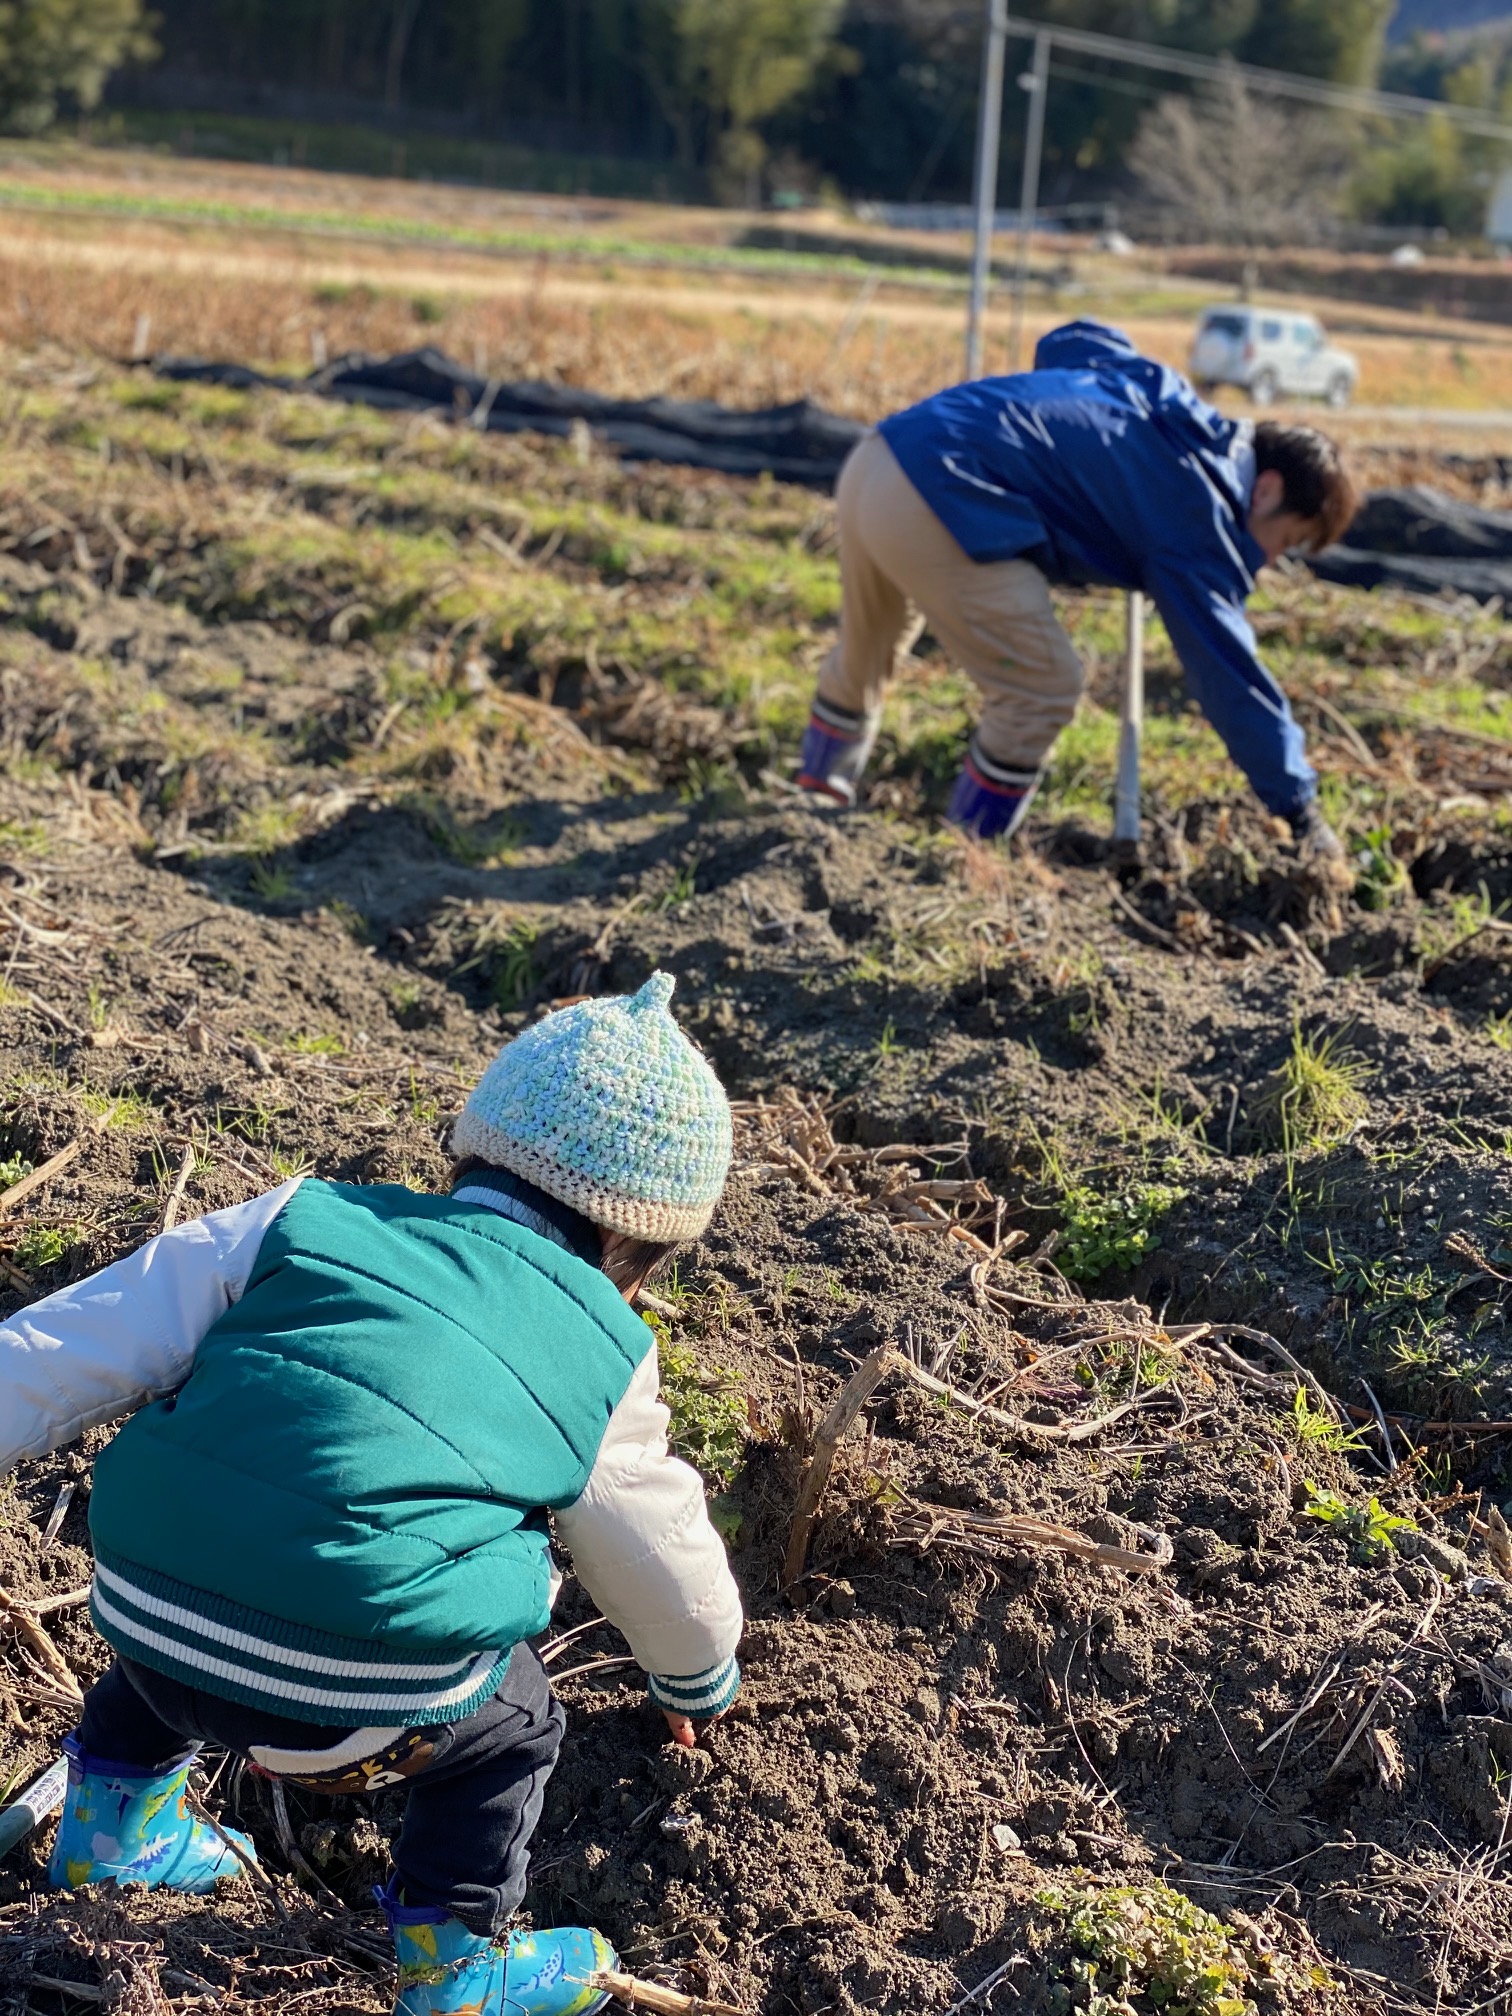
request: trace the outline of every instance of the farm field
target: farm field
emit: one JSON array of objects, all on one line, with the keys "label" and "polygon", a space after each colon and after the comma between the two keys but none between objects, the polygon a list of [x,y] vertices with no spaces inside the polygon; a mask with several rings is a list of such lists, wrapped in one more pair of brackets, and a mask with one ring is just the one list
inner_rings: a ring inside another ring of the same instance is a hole
[{"label": "farm field", "polygon": [[[593,198],[569,199],[180,159],[168,154],[6,143],[0,151],[0,339],[30,348],[49,340],[123,359],[140,346],[297,370],[353,347],[381,353],[433,341],[490,376],[548,375],[624,397],[669,392],[755,405],[805,396],[863,418],[910,402],[959,373],[968,242],[962,234],[895,233],[820,213],[790,218]],[[1496,324],[1389,307],[1266,296],[1282,305],[1319,308],[1332,333],[1360,357],[1362,407],[1442,408],[1447,421],[1512,409],[1512,340]],[[1117,319],[1150,353],[1184,366],[1197,312],[1233,289],[1161,271],[1158,255],[1126,261],[1096,253],[1085,240],[1037,240],[1022,348],[1026,361],[1037,334],[1076,313]],[[1002,286],[987,320],[988,368],[1009,368],[1012,315]],[[998,244],[999,272],[1012,268],[1014,245]]]},{"label": "farm field", "polygon": [[[1500,612],[1336,589],[1283,569],[1256,601],[1257,627],[1305,725],[1358,874],[1347,898],[1311,884],[1185,700],[1163,635],[1151,633],[1145,859],[1121,866],[1108,849],[1122,604],[1096,591],[1061,599],[1093,680],[1015,851],[970,847],[939,828],[969,700],[926,634],[898,678],[864,811],[817,817],[783,785],[839,601],[830,500],[803,490],[612,461],[597,450],[286,396],[166,383],[120,362],[144,313],[168,345],[285,361],[309,346],[425,340],[613,390],[823,397],[873,412],[948,375],[960,307],[923,299],[879,346],[830,282],[748,317],[679,277],[675,302],[471,293],[439,252],[425,287],[355,279],[351,247],[298,248],[299,272],[236,270],[265,247],[30,217],[5,219],[0,443],[0,1184],[78,1152],[0,1222],[5,1312],[135,1247],[169,1217],[227,1205],[302,1170],[353,1182],[441,1182],[444,1126],[496,1045],[557,999],[677,975],[676,1008],[740,1100],[735,1176],[715,1225],[655,1293],[678,1443],[708,1476],[750,1611],[742,1702],[694,1754],[664,1745],[612,1631],[588,1627],[554,1662],[570,1728],[537,1842],[530,1913],[603,1926],[637,1973],[768,2016],[945,2011],[1494,2012],[1511,1993],[1512,1579],[1498,1527],[1512,1399],[1512,653]],[[0,2004],[25,2009],[386,2011],[393,1989],[372,1897],[398,1813],[392,1802],[287,1800],[212,1763],[214,1803],[251,1830],[274,1886],[197,1899],[48,1893],[45,1829],[0,1864]],[[87,1484],[104,1432],[1,1485],[0,1785],[49,1762],[105,1652],[85,1620]],[[1504,501],[1496,444],[1358,423],[1361,474]],[[838,1459],[798,1583],[780,1586],[796,1498],[818,1423],[861,1361],[896,1352]],[[555,1629],[593,1625],[570,1579]],[[212,284],[166,252],[225,259]]]}]

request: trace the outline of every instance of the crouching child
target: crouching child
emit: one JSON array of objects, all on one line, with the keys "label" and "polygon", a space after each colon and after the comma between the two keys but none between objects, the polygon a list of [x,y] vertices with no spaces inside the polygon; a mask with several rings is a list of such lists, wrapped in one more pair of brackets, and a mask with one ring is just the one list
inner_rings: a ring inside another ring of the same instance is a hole
[{"label": "crouching child", "polygon": [[266,1773],[335,1795],[406,1786],[406,1812],[383,1902],[397,1946],[400,2016],[586,2016],[607,2000],[591,1980],[615,1955],[594,1930],[506,1931],[525,1894],[529,1847],[565,1722],[531,1638],[546,1627],[557,1587],[548,1514],[591,1597],[625,1636],[679,1742],[729,1707],[739,1683],[740,1600],[695,1472],[669,1454],[653,1336],[628,1304],[671,1247],[702,1232],[722,1191],[730,1156],[730,1109],[713,1071],[671,1018],[672,979],[658,973],[633,997],[586,1002],[553,1014],[505,1047],[478,1084],[452,1134],[459,1161],[448,1196],[301,1179],[163,1234],[123,1261],[24,1310],[0,1331],[0,1471],[138,1407],[97,1459],[90,1509],[93,1622],[116,1654],[66,1744],[70,1782],[49,1873],[64,1888],[112,1878],[194,1892],[240,1875],[250,1842],[198,1819],[187,1800],[188,1769],[201,1743],[224,1745]]}]

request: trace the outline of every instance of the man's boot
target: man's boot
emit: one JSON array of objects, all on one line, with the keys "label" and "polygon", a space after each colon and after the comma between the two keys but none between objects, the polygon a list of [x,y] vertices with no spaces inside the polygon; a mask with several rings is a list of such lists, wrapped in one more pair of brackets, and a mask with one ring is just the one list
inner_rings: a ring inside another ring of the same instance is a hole
[{"label": "man's boot", "polygon": [[399,1967],[399,1991],[393,2016],[592,2016],[609,2002],[607,1992],[589,1985],[595,1973],[618,1966],[616,1953],[597,1931],[585,1928],[562,1928],[532,1932],[516,1931],[497,1939],[477,1934],[441,1910],[404,1906],[394,1879],[377,1895],[391,1925]]},{"label": "man's boot", "polygon": [[962,770],[956,781],[946,815],[947,822],[977,839],[988,840],[1010,836],[1019,827],[1030,805],[1041,774],[1038,769],[1011,769],[984,755],[977,737],[972,738]]},{"label": "man's boot", "polygon": [[[67,1792],[48,1870],[53,1886],[69,1889],[110,1879],[194,1894],[209,1892],[220,1880],[238,1878],[245,1872],[239,1858],[212,1828],[193,1816],[186,1803],[190,1759],[157,1774],[90,1755],[72,1735],[62,1745],[68,1764]],[[228,1829],[227,1833],[252,1861],[256,1857],[247,1835]]]},{"label": "man's boot", "polygon": [[844,809],[854,805],[860,780],[876,742],[881,717],[880,708],[865,714],[850,712],[816,696],[802,742],[797,781],[801,789]]}]

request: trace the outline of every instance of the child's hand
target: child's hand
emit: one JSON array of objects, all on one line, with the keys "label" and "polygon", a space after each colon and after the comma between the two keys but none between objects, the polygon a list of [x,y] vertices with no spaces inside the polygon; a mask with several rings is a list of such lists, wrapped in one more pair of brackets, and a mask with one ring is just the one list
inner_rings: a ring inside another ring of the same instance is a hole
[{"label": "child's hand", "polygon": [[723,1717],[721,1713],[695,1725],[691,1718],[671,1709],[662,1709],[665,1719],[675,1741],[683,1747],[695,1748],[700,1731],[711,1727]]}]

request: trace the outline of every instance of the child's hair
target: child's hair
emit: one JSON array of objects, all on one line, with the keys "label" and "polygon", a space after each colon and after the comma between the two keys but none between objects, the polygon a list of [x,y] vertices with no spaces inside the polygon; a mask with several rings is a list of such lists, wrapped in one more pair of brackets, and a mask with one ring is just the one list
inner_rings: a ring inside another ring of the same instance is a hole
[{"label": "child's hair", "polygon": [[681,1241],[654,1241],[634,1239],[616,1253],[612,1260],[606,1259],[601,1264],[601,1270],[620,1293],[630,1282],[645,1285],[676,1252]]},{"label": "child's hair", "polygon": [[[601,1262],[601,1270],[616,1289],[622,1291],[628,1283],[649,1280],[678,1249],[681,1242],[631,1239],[621,1246],[612,1259]],[[469,1177],[491,1166],[484,1158],[474,1155],[454,1160],[449,1173],[448,1188],[454,1189]],[[606,1228],[594,1227],[602,1233]]]},{"label": "child's hair", "polygon": [[1340,448],[1331,438],[1316,428],[1263,420],[1253,430],[1257,473],[1275,470],[1283,480],[1282,509],[1312,522],[1315,530],[1308,549],[1316,552],[1340,539],[1358,509],[1358,495],[1344,465]]}]

